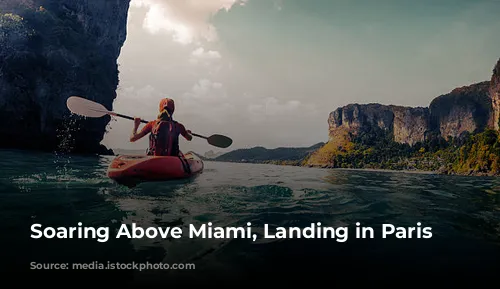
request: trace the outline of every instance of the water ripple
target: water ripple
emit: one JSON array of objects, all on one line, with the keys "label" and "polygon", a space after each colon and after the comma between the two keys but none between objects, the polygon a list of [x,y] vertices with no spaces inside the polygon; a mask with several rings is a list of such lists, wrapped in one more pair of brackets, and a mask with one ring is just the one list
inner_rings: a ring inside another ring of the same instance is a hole
[{"label": "water ripple", "polygon": [[[0,179],[0,213],[6,229],[23,232],[33,220],[50,224],[72,224],[81,221],[89,225],[104,225],[124,223],[137,223],[143,226],[188,226],[211,222],[216,226],[243,226],[250,221],[255,232],[262,236],[264,223],[274,226],[306,226],[320,221],[323,226],[353,226],[357,221],[370,227],[387,223],[403,226],[414,226],[418,222],[431,226],[436,236],[451,238],[462,243],[469,248],[477,248],[500,243],[500,179],[366,171],[332,170],[245,164],[206,162],[206,169],[200,176],[191,180],[142,184],[134,188],[123,187],[112,182],[105,174],[110,157],[93,158],[73,157],[68,159],[48,154],[18,155],[10,152],[5,155],[6,165]],[[148,252],[148,257],[165,261],[194,260],[206,262],[225,257],[228,261],[219,265],[239,273],[235,260],[242,256],[260,264],[258,252],[277,250],[276,243],[289,244],[283,240],[259,240],[255,244],[247,240],[187,239],[182,242],[171,239],[138,239],[130,241],[136,252]],[[303,244],[299,249],[312,255],[321,253],[332,258],[340,253],[330,245],[307,248]],[[388,245],[377,243],[380,249],[390,250]],[[372,249],[376,247],[363,247],[363,251]],[[398,250],[393,248],[392,254],[398,255]],[[115,252],[111,246],[108,252]],[[452,262],[462,262],[455,258]]]}]

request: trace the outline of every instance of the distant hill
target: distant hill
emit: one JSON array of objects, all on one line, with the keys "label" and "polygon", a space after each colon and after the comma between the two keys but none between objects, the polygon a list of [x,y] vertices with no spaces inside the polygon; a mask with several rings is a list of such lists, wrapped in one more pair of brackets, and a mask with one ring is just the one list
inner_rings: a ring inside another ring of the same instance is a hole
[{"label": "distant hill", "polygon": [[213,150],[209,150],[211,151],[206,152],[203,157],[207,159],[214,159],[224,154],[225,153],[220,152],[216,152],[216,154]]},{"label": "distant hill", "polygon": [[283,147],[272,149],[267,149],[263,147],[255,147],[247,149],[238,149],[224,154],[215,158],[214,161],[229,162],[238,162],[261,163],[290,164],[298,164],[310,154],[317,150],[325,144],[323,143],[319,143],[309,147]]}]

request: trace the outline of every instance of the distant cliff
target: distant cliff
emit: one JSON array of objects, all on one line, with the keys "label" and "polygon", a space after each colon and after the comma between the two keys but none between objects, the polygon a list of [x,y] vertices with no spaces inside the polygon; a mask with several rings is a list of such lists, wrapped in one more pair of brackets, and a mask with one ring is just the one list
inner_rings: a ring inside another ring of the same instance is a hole
[{"label": "distant cliff", "polygon": [[491,79],[490,90],[490,96],[492,104],[493,110],[493,112],[491,116],[491,122],[493,125],[495,129],[499,130],[500,128],[500,58],[493,71],[493,75]]},{"label": "distant cliff", "polygon": [[378,129],[390,133],[396,142],[412,145],[424,141],[432,135],[438,134],[444,138],[457,137],[464,132],[473,132],[477,130],[484,130],[488,125],[492,126],[490,122],[492,111],[492,104],[489,97],[490,81],[455,89],[449,93],[435,98],[431,103],[429,108],[419,107],[415,108],[391,105],[371,104],[350,104],[332,111],[328,119],[330,137],[338,134],[334,133],[341,127],[353,135],[357,135],[363,131]]},{"label": "distant cliff", "polygon": [[308,166],[360,168],[439,170],[444,173],[493,175],[500,174],[500,139],[498,131],[500,124],[500,59],[494,68],[491,80],[453,89],[450,93],[436,97],[430,104],[428,108],[420,107],[415,108],[380,104],[350,104],[336,109],[328,116],[329,132],[329,141],[315,152],[309,155],[302,163]]},{"label": "distant cliff", "polygon": [[430,129],[429,120],[429,109],[420,107],[416,108],[389,105],[373,104],[367,104],[363,105],[357,104],[350,104],[331,112],[328,120],[330,137],[338,136],[336,132],[339,128],[345,129],[354,135],[358,135],[362,131],[371,130],[375,128],[393,134],[396,141],[402,143],[407,143],[411,145],[424,140],[426,134]]},{"label": "distant cliff", "polygon": [[80,153],[111,153],[100,144],[110,118],[84,119],[70,115],[65,103],[67,98],[72,95],[78,95],[98,101],[111,110],[118,83],[118,70],[117,59],[126,37],[126,29],[129,0],[108,0],[104,1],[84,0],[1,0],[0,5],[0,78],[0,121],[0,147],[10,147],[41,150],[62,150]]},{"label": "distant cliff", "polygon": [[457,88],[445,95],[440,96],[436,98],[431,102],[430,107],[431,129],[446,139],[450,136],[457,137],[464,132],[469,132],[482,131],[488,127],[494,127],[490,121],[490,117],[493,112],[492,105],[489,95],[490,83],[488,80],[477,84]]}]

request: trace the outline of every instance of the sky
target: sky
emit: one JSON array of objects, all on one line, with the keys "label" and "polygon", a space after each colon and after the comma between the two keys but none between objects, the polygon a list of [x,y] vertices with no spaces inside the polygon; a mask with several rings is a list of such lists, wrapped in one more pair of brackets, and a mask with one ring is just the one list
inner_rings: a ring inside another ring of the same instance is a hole
[{"label": "sky", "polygon": [[[353,103],[377,103],[407,106],[428,106],[432,99],[457,87],[491,79],[492,68],[500,56],[500,16],[500,0],[384,1],[306,0],[133,0],[129,9],[127,39],[118,60],[120,81],[113,111],[152,120],[157,116],[159,99],[167,97],[173,98],[177,107],[173,117],[193,132],[203,135],[223,134],[233,138],[233,146],[224,150],[211,146],[204,139],[194,138],[190,143],[181,138],[181,151],[193,150],[202,154],[208,151],[223,152],[235,149],[262,146],[269,148],[310,146],[328,140],[328,114],[338,107]],[[134,143],[128,141],[133,125],[129,119],[114,119],[102,143],[110,148],[147,149],[147,137]]]}]

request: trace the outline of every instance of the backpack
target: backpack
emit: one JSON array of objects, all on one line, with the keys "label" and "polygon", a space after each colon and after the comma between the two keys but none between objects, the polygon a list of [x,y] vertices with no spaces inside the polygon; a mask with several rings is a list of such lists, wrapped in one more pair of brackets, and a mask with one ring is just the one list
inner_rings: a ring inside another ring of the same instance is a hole
[{"label": "backpack", "polygon": [[154,125],[151,131],[149,139],[150,139],[149,146],[148,155],[163,156],[178,156],[180,152],[179,149],[179,139],[178,141],[179,132],[177,128],[177,122],[172,120],[164,121],[166,120],[158,120]]}]

